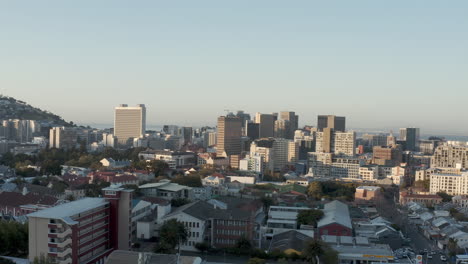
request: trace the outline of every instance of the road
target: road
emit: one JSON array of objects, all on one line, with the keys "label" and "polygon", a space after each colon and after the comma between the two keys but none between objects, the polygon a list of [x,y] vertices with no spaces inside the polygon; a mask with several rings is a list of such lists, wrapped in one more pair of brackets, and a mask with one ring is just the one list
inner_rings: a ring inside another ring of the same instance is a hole
[{"label": "road", "polygon": [[[382,203],[378,204],[377,207],[380,215],[387,219],[396,224],[400,227],[403,234],[411,239],[411,243],[410,244],[416,254],[417,254],[422,250],[426,249],[429,251],[441,251],[435,244],[435,242],[428,239],[419,232],[416,224],[412,223],[410,219],[407,218],[408,213],[404,210],[399,210],[396,205],[395,201],[395,197],[399,193],[395,190],[390,190]],[[425,254],[423,259],[425,264],[444,264],[448,263],[440,260],[440,254],[435,254],[432,259],[427,259],[427,254]]]}]

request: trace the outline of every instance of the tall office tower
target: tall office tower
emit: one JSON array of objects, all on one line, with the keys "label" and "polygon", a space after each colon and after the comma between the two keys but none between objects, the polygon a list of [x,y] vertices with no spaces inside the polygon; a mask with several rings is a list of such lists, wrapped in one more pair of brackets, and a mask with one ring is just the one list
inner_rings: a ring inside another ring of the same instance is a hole
[{"label": "tall office tower", "polygon": [[286,138],[289,139],[293,139],[294,137],[294,133],[298,128],[298,119],[299,119],[298,115],[295,114],[295,112],[283,111],[279,113],[280,120],[284,120],[289,121],[289,126],[286,132]]},{"label": "tall office tower", "polygon": [[346,118],[332,115],[319,115],[318,118],[317,123],[317,127],[318,131],[323,131],[324,128],[331,128],[338,132],[345,132],[346,128],[345,123]]},{"label": "tall office tower", "polygon": [[259,138],[263,138],[274,137],[275,117],[273,114],[266,114],[256,113],[256,115],[255,122],[259,124]]},{"label": "tall office tower", "polygon": [[400,128],[400,140],[406,141],[406,150],[413,151],[418,151],[419,142],[420,134],[420,129],[418,128]]},{"label": "tall office tower", "polygon": [[237,168],[239,164],[238,163],[240,159],[241,149],[241,144],[242,128],[241,119],[237,117],[230,117],[222,116],[218,118],[217,125],[217,156],[222,157],[228,157],[231,162],[231,167]]},{"label": "tall office tower", "polygon": [[109,187],[104,189],[104,198],[86,198],[39,211],[28,215],[29,235],[29,258],[31,262],[37,257],[43,256],[51,258],[56,263],[67,263],[71,264],[88,263],[104,263],[105,258],[114,250],[129,250],[131,245],[131,212],[132,190]]},{"label": "tall office tower", "polygon": [[245,128],[247,122],[251,120],[251,118],[250,114],[246,113],[243,111],[239,110],[238,112],[237,110],[236,117],[237,117],[241,119],[242,123],[242,127]]},{"label": "tall office tower", "polygon": [[190,143],[192,143],[192,139],[193,131],[192,127],[182,127],[180,130],[180,134],[184,140],[184,145],[186,145]]},{"label": "tall office tower", "polygon": [[322,132],[316,132],[316,152],[331,153],[338,154],[336,155],[354,156],[356,152],[355,146],[356,138],[356,133],[352,131],[350,132],[336,132],[330,128],[324,128]]},{"label": "tall office tower", "polygon": [[276,138],[280,138],[291,139],[290,130],[291,128],[290,121],[281,119],[275,121],[274,137]]},{"label": "tall office tower", "polygon": [[140,104],[134,107],[130,107],[125,104],[123,104],[115,108],[114,129],[114,136],[117,138],[118,144],[122,145],[127,146],[132,144],[134,138],[140,138],[144,137],[145,132],[146,128],[146,108],[144,104]]},{"label": "tall office tower", "polygon": [[246,125],[246,136],[250,138],[251,140],[255,140],[259,138],[259,125],[261,124],[251,122],[247,122]]}]

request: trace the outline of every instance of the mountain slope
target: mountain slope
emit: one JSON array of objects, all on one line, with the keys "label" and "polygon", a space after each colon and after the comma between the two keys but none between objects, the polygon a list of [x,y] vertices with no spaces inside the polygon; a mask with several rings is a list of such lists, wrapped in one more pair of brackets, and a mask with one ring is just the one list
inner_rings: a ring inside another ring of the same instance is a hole
[{"label": "mountain slope", "polygon": [[73,126],[73,122],[67,122],[59,116],[52,113],[32,106],[24,102],[11,97],[0,95],[0,120],[11,119],[15,119],[34,120],[52,123],[52,124],[62,126]]}]

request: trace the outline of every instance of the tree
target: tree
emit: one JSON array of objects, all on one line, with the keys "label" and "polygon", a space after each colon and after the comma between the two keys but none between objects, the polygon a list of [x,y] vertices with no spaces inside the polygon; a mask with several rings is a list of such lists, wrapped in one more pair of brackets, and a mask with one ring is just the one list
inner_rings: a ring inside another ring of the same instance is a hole
[{"label": "tree", "polygon": [[194,176],[185,176],[179,175],[181,176],[178,176],[171,181],[174,183],[178,183],[178,184],[190,187],[203,187],[202,182],[200,177],[196,175]]},{"label": "tree", "polygon": [[305,258],[311,263],[316,264],[322,263],[327,264],[333,264],[338,263],[338,253],[330,247],[330,246],[319,240],[313,240],[308,242],[302,253]]},{"label": "tree", "polygon": [[310,197],[316,200],[320,200],[322,198],[323,194],[322,186],[321,182],[316,181],[309,184],[311,185],[308,186],[308,190],[307,192],[309,196]]},{"label": "tree", "polygon": [[458,244],[457,246],[457,241],[453,238],[449,238],[449,240],[447,245],[448,253],[449,251],[449,256],[453,257],[454,256],[457,254]]},{"label": "tree", "polygon": [[450,202],[452,201],[452,197],[454,197],[450,195],[445,192],[439,192],[436,194],[442,198],[442,202]]},{"label": "tree", "polygon": [[421,189],[425,191],[429,191],[430,184],[430,180],[424,180],[422,181],[417,181],[414,183],[415,187]]},{"label": "tree", "polygon": [[265,196],[264,196],[260,199],[263,205],[263,208],[265,212],[268,212],[269,207],[273,205],[274,205],[274,201],[271,197]]},{"label": "tree", "polygon": [[211,247],[210,243],[206,242],[201,242],[203,243],[196,243],[195,246],[196,249],[203,253],[210,250],[211,248]]},{"label": "tree", "polygon": [[250,251],[252,249],[252,245],[250,241],[246,236],[242,235],[237,241],[236,244],[236,248],[237,248],[243,251]]},{"label": "tree", "polygon": [[180,222],[175,219],[170,219],[162,225],[159,233],[160,237],[160,241],[158,246],[157,246],[155,251],[158,253],[171,253],[176,246],[180,248],[180,244],[186,241],[188,237],[188,231],[184,224]]},{"label": "tree", "polygon": [[301,210],[297,215],[297,220],[298,226],[302,225],[310,225],[316,227],[317,223],[324,215],[323,211],[319,210],[312,209],[310,210]]}]

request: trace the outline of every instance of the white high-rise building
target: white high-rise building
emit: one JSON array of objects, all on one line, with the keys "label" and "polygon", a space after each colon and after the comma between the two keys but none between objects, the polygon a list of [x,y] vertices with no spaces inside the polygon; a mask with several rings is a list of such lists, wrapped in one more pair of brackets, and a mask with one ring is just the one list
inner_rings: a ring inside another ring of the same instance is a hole
[{"label": "white high-rise building", "polygon": [[134,107],[130,107],[125,104],[123,104],[115,108],[114,129],[114,135],[117,139],[118,144],[123,145],[131,145],[134,138],[143,138],[146,128],[146,108],[144,104],[140,104]]}]

